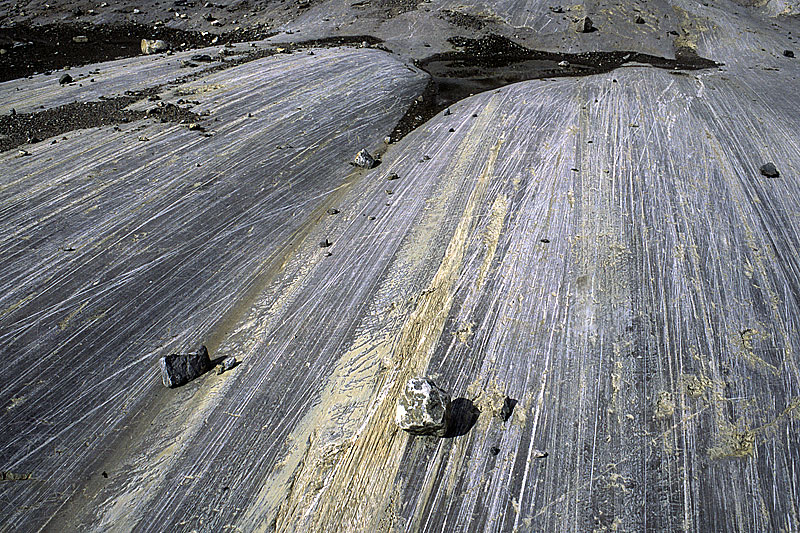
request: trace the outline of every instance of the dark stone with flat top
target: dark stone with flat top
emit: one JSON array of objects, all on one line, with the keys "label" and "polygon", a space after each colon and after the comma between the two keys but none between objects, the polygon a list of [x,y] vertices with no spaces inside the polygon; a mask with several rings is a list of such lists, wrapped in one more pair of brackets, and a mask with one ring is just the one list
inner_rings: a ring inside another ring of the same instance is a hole
[{"label": "dark stone with flat top", "polygon": [[762,175],[772,178],[779,177],[779,173],[774,164],[772,163],[766,163],[760,167],[760,171]]},{"label": "dark stone with flat top", "polygon": [[173,354],[163,357],[160,362],[162,381],[164,385],[170,388],[174,388],[183,385],[205,373],[212,366],[206,346],[202,346],[197,353],[181,354]]}]

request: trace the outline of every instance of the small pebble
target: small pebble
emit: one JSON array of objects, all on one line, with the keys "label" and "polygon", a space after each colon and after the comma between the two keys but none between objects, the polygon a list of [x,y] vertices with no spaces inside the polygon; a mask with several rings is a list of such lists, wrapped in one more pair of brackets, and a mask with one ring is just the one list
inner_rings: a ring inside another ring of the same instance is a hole
[{"label": "small pebble", "polygon": [[760,167],[761,174],[767,177],[774,178],[779,176],[779,173],[774,164],[770,162],[765,164]]}]

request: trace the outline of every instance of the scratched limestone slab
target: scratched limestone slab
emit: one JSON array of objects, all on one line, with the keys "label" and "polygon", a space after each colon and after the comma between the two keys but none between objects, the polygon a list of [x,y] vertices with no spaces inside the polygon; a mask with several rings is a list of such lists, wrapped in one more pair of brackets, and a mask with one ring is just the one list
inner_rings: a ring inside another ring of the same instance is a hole
[{"label": "scratched limestone slab", "polygon": [[204,132],[191,131],[182,125],[143,121],[69,133],[54,146],[47,140],[27,148],[31,155],[20,158],[14,150],[1,155],[0,254],[0,344],[7,378],[0,396],[0,426],[4,428],[0,457],[3,471],[31,473],[30,481],[2,484],[2,530],[40,527],[75,494],[82,495],[85,484],[104,477],[93,467],[98,460],[126,450],[139,416],[161,406],[162,401],[190,400],[192,387],[172,393],[162,389],[156,366],[158,356],[206,343],[214,356],[219,340],[217,327],[237,321],[239,302],[252,292],[259,293],[298,241],[325,216],[325,210],[348,185],[353,169],[348,163],[362,146],[377,150],[427,82],[427,76],[379,50],[325,49],[314,52],[264,58],[210,74],[173,90],[209,108]]},{"label": "scratched limestone slab", "polygon": [[[129,529],[158,530],[398,531],[793,531],[797,529],[800,374],[798,370],[798,155],[795,147],[800,118],[782,113],[796,96],[776,88],[772,99],[718,71],[686,76],[643,67],[579,79],[518,84],[463,100],[389,149],[380,167],[360,175],[335,203],[341,213],[319,220],[266,287],[229,327],[215,354],[241,357],[243,364],[233,373],[208,379],[162,399],[125,432],[125,450],[106,454],[95,469],[110,472],[108,481],[95,475],[51,523],[83,530]],[[465,436],[442,440],[411,437],[393,427],[395,401],[407,378],[424,373],[481,410],[475,425]],[[496,417],[507,394],[519,402],[508,423]],[[766,160],[776,161],[782,178],[763,178],[757,168]],[[770,86],[775,76],[766,72],[756,87]],[[315,244],[324,238],[334,244],[323,251]]]}]

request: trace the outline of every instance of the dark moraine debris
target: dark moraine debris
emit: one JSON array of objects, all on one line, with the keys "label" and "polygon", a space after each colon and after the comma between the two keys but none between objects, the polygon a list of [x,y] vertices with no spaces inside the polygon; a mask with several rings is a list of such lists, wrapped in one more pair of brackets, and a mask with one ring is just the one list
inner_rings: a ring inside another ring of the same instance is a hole
[{"label": "dark moraine debris", "polygon": [[760,167],[761,174],[767,177],[772,178],[779,177],[779,173],[774,164],[770,162],[765,164]]},{"label": "dark moraine debris", "polygon": [[179,354],[173,354],[163,357],[160,362],[162,380],[165,386],[173,388],[183,385],[196,378],[208,371],[211,366],[211,362],[209,356],[207,348],[203,345],[197,353]]},{"label": "dark moraine debris", "polygon": [[[415,63],[431,75],[433,89],[425,101],[427,107],[423,110],[413,108],[413,115],[421,115],[426,120],[459,101],[474,94],[503,87],[510,84],[533,79],[584,76],[608,72],[629,63],[642,63],[669,70],[696,70],[717,67],[718,63],[700,56],[691,47],[677,47],[674,59],[662,57],[631,51],[597,51],[573,53],[558,53],[528,48],[503,36],[491,33],[477,39],[459,36],[451,37],[448,41],[457,50],[436,54]],[[395,139],[403,136],[395,134]]]},{"label": "dark moraine debris", "polygon": [[418,377],[408,381],[397,403],[396,422],[400,428],[414,435],[432,435],[442,437],[447,434],[451,411],[451,402],[450,395],[428,378]]},{"label": "dark moraine debris", "polygon": [[64,73],[59,79],[59,84],[63,85],[66,84],[70,83],[74,80],[73,79],[70,74]]}]

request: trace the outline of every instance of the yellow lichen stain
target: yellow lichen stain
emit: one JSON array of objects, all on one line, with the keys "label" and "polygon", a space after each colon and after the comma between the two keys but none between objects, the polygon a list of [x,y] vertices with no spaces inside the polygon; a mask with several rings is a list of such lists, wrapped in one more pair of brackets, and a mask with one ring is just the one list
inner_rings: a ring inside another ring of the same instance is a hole
[{"label": "yellow lichen stain", "polygon": [[14,397],[10,399],[11,404],[10,405],[6,407],[6,411],[10,411],[15,408],[23,404],[27,399],[23,396],[21,397]]},{"label": "yellow lichen stain", "polygon": [[679,23],[680,35],[674,39],[674,46],[689,48],[696,51],[700,34],[710,29],[710,23],[709,19],[688,12],[677,6],[672,6],[679,18]]},{"label": "yellow lichen stain", "polygon": [[13,304],[9,306],[0,313],[0,319],[6,315],[14,311],[25,304],[36,296],[36,292],[25,297]]},{"label": "yellow lichen stain", "polygon": [[495,200],[492,207],[489,223],[483,235],[483,239],[486,249],[484,260],[479,270],[478,278],[476,284],[476,290],[478,290],[483,286],[488,271],[494,258],[505,219],[508,209],[508,202],[504,195],[499,195]]},{"label": "yellow lichen stain", "polygon": [[713,459],[736,458],[747,458],[753,455],[755,447],[755,433],[748,429],[739,429],[729,426],[721,429],[717,436],[717,444],[708,450],[709,456]]},{"label": "yellow lichen stain", "polygon": [[691,375],[684,375],[682,378],[684,391],[687,395],[695,399],[701,397],[713,384],[711,380],[703,376]]},{"label": "yellow lichen stain", "polygon": [[457,329],[456,334],[457,337],[461,343],[467,344],[471,338],[473,334],[474,322],[469,322],[464,324],[463,324]]},{"label": "yellow lichen stain", "polygon": [[483,383],[479,378],[469,385],[467,391],[467,395],[473,398],[473,403],[479,410],[483,414],[491,416],[499,416],[505,401],[506,395],[499,385],[493,380],[487,383]]},{"label": "yellow lichen stain", "polygon": [[666,391],[660,391],[657,395],[655,404],[654,415],[654,419],[665,419],[673,416],[675,409],[675,403],[670,392]]},{"label": "yellow lichen stain", "polygon": [[[301,460],[294,448],[285,459],[286,465],[267,479],[257,501],[242,518],[240,526],[248,526],[251,530],[304,531],[327,530],[332,523],[346,530],[373,530],[385,517],[383,513],[395,488],[394,481],[408,438],[394,423],[396,399],[408,379],[424,372],[431,354],[442,334],[453,302],[453,289],[461,273],[463,259],[479,218],[475,213],[485,201],[486,192],[503,139],[501,137],[489,151],[489,158],[470,195],[437,271],[426,290],[420,294],[397,335],[371,343],[371,347],[359,346],[359,351],[374,350],[380,353],[350,353],[343,356],[317,407],[308,412],[290,437],[296,442],[308,434],[308,448]],[[461,153],[448,174],[450,186],[462,175],[474,157],[475,139],[485,134],[485,125],[477,124],[462,145]],[[427,259],[419,256],[418,246],[412,246],[404,258],[410,265]],[[422,239],[442,228],[436,221],[439,211],[433,210],[429,231],[418,236]],[[357,365],[360,375],[354,377],[353,370]]]},{"label": "yellow lichen stain", "polygon": [[770,340],[770,336],[757,328],[743,328],[738,331],[732,332],[730,336],[731,344],[737,347],[739,355],[755,369],[761,371],[765,370],[777,376],[781,374],[780,369],[764,360],[756,354],[755,347],[757,342]]},{"label": "yellow lichen stain", "polygon": [[69,326],[71,321],[84,309],[88,302],[83,302],[78,308],[74,310],[70,313],[59,323],[59,329],[64,330]]}]

